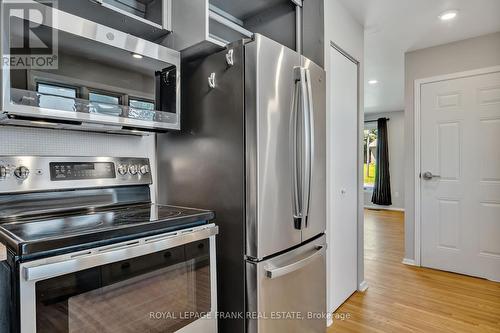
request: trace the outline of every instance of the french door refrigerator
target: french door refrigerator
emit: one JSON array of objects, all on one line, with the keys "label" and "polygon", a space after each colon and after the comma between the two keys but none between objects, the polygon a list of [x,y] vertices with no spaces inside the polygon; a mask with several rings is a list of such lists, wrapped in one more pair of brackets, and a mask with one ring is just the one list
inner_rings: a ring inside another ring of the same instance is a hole
[{"label": "french door refrigerator", "polygon": [[217,247],[219,332],[324,332],[326,324],[326,243],[324,232],[326,227],[325,74],[324,70],[296,52],[260,35],[255,35],[253,39],[235,42],[219,53],[183,64],[182,81],[182,99],[183,115],[180,132],[157,135],[158,163],[158,200],[164,203],[195,206],[214,210],[220,230]]}]

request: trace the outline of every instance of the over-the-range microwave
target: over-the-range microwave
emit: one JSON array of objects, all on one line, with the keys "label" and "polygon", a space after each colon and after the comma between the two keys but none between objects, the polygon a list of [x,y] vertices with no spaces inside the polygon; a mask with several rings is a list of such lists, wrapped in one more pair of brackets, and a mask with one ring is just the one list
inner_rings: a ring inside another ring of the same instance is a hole
[{"label": "over-the-range microwave", "polygon": [[28,0],[23,2],[15,1],[2,1],[2,22],[0,42],[2,59],[0,111],[0,124],[7,125],[29,126],[144,135],[155,131],[180,130],[180,53],[155,43],[57,9],[43,3]]}]

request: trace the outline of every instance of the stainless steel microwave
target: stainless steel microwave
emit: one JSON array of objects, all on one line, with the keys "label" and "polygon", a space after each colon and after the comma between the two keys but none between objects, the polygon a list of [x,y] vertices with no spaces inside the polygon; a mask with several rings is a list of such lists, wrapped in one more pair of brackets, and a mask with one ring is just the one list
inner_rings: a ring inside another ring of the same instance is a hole
[{"label": "stainless steel microwave", "polygon": [[180,129],[180,53],[155,43],[57,9],[45,3],[27,0],[21,1],[2,1],[1,55],[2,53],[0,124],[28,126],[138,134]]}]

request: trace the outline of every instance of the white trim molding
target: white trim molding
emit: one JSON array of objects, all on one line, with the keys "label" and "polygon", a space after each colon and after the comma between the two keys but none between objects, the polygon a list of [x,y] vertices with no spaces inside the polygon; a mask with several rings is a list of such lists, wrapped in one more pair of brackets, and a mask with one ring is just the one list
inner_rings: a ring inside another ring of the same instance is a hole
[{"label": "white trim molding", "polygon": [[366,280],[364,280],[359,284],[358,289],[358,291],[361,292],[365,292],[368,288],[368,284]]},{"label": "white trim molding", "polygon": [[[415,162],[414,160],[415,172],[414,176],[415,196],[415,210],[414,214],[415,233],[414,244],[415,248],[414,261],[414,266],[421,266],[421,191],[420,184],[421,148],[420,144],[421,134],[421,125],[420,121],[421,117],[421,87],[425,84],[475,76],[493,73],[500,72],[500,66],[495,66],[484,68],[454,73],[419,79],[414,81],[414,156]],[[402,263],[409,264],[405,262],[406,258]]]},{"label": "white trim molding", "polygon": [[403,264],[411,266],[417,266],[414,259],[404,258],[402,261]]}]

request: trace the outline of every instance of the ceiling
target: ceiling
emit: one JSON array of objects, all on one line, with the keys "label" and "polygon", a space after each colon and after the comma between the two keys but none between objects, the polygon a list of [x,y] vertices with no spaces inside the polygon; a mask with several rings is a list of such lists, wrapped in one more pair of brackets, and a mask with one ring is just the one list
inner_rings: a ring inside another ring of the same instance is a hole
[{"label": "ceiling", "polygon": [[[365,113],[397,111],[404,109],[404,52],[411,51],[500,31],[500,0],[340,0],[358,21],[365,26]],[[441,21],[438,16],[443,12],[452,9],[459,10],[458,16],[453,20],[445,22]],[[374,79],[378,80],[378,84],[370,85],[366,82]]]}]

